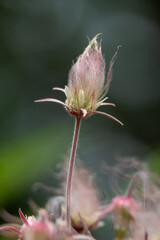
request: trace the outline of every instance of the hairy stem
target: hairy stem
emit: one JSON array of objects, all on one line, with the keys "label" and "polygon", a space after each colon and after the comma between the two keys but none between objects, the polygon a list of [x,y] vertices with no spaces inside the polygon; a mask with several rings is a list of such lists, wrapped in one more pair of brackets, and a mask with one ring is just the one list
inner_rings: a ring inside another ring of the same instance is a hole
[{"label": "hairy stem", "polygon": [[132,193],[136,184],[139,179],[142,181],[143,185],[143,189],[144,205],[144,210],[146,211],[148,207],[146,194],[149,190],[149,181],[148,176],[145,172],[141,171],[137,171],[139,172],[135,173],[130,182],[128,188],[126,192],[126,196],[129,197],[133,196],[132,195]]},{"label": "hairy stem", "polygon": [[70,157],[69,164],[67,179],[66,194],[66,213],[67,227],[70,232],[71,225],[70,212],[70,204],[71,196],[72,180],[74,167],[76,151],[77,147],[78,138],[80,127],[80,123],[81,117],[76,117],[74,132],[73,140],[72,145]]},{"label": "hairy stem", "polygon": [[131,198],[132,193],[136,183],[137,183],[137,181],[139,177],[139,172],[138,172],[134,174],[129,184],[126,192],[126,196],[130,198]]}]

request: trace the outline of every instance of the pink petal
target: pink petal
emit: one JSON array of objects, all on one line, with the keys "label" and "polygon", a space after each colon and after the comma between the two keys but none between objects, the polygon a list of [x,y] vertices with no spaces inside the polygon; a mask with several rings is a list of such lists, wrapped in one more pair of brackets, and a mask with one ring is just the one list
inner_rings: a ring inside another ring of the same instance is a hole
[{"label": "pink petal", "polygon": [[65,93],[65,89],[56,87],[55,87],[51,90],[56,90],[61,91]]},{"label": "pink petal", "polygon": [[20,208],[19,209],[19,214],[21,218],[21,219],[25,225],[29,226],[29,224],[27,220],[22,212]]},{"label": "pink petal", "polygon": [[116,118],[109,114],[102,112],[98,111],[94,111],[93,114],[100,114],[108,117],[116,121],[120,124],[123,125],[123,123]]},{"label": "pink petal", "polygon": [[115,107],[115,104],[113,103],[101,103],[100,107],[101,106],[106,106],[104,105],[113,106]]},{"label": "pink petal", "polygon": [[66,106],[65,103],[57,99],[47,98],[45,99],[36,100],[33,102],[54,102],[60,104],[64,106]]},{"label": "pink petal", "polygon": [[3,226],[5,227],[0,227],[0,231],[5,230],[10,230],[16,232],[18,234],[20,234],[20,231],[17,229],[13,227],[9,226]]}]

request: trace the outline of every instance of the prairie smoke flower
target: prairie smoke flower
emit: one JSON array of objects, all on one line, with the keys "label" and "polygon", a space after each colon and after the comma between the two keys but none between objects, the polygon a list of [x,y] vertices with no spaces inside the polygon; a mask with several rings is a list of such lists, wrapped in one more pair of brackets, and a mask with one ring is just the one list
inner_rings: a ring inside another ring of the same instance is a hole
[{"label": "prairie smoke flower", "polygon": [[65,93],[66,97],[65,103],[57,99],[48,98],[35,101],[36,102],[55,102],[60,104],[64,106],[68,111],[72,115],[76,116],[75,126],[73,139],[70,157],[67,177],[66,198],[66,211],[67,227],[70,231],[71,224],[70,209],[70,201],[71,197],[72,181],[74,165],[76,152],[79,133],[80,127],[80,121],[82,117],[85,118],[93,114],[101,114],[111,118],[119,123],[123,125],[119,120],[109,114],[99,111],[95,110],[100,106],[108,105],[115,106],[113,103],[103,103],[108,98],[104,96],[107,94],[109,86],[112,76],[112,68],[116,58],[117,52],[112,57],[107,77],[107,81],[105,84],[105,62],[101,50],[101,45],[97,41],[97,34],[92,40],[87,47],[82,55],[80,55],[76,63],[73,65],[69,74],[69,78],[68,85],[64,89],[60,88],[55,88],[52,90],[59,90]]},{"label": "prairie smoke flower", "polygon": [[21,229],[22,239],[25,240],[51,240],[55,239],[56,233],[56,229],[55,225],[51,222],[45,210],[41,209],[39,213],[39,217],[36,221],[36,219],[30,223],[29,218],[28,219],[28,227],[25,222]]},{"label": "prairie smoke flower", "polygon": [[22,212],[20,208],[19,211],[19,212],[22,222],[23,222],[22,226],[20,226],[16,228],[12,226],[12,224],[8,226],[4,226],[0,227],[0,230],[10,230],[18,234],[19,240],[51,240],[55,239],[56,231],[55,226],[50,220],[50,216],[47,216],[47,215],[46,211],[41,209],[39,212],[39,216],[37,220],[34,216],[25,217]]},{"label": "prairie smoke flower", "polygon": [[129,216],[133,215],[134,210],[137,208],[138,208],[138,203],[133,199],[127,196],[116,196],[118,197],[113,198],[112,203],[114,212],[115,211],[124,213],[126,212]]},{"label": "prairie smoke flower", "polygon": [[[15,228],[15,224],[11,224],[4,226],[0,226],[0,231],[8,231],[8,230],[13,232],[17,234],[18,238],[18,240],[95,240],[88,232],[88,235],[83,234],[79,234],[68,232],[67,228],[66,227],[66,222],[62,221],[60,221],[53,223],[51,220],[52,215],[48,215],[45,209],[41,209],[39,210],[39,214],[37,218],[33,216],[26,216],[25,217],[20,208],[19,210],[19,214],[21,218],[23,224],[21,225],[17,225]],[[7,232],[5,232],[5,233],[7,237]],[[14,218],[16,217],[11,217]]]},{"label": "prairie smoke flower", "polygon": [[133,199],[127,196],[118,196],[114,198],[113,197],[111,204],[105,209],[104,210],[101,215],[103,216],[105,214],[111,211],[113,212],[113,220],[115,228],[115,230],[116,240],[123,240],[125,237],[130,227],[131,223],[135,221],[134,216],[135,210],[136,212],[139,208],[139,204]]},{"label": "prairie smoke flower", "polygon": [[66,85],[64,89],[60,88],[53,88],[53,90],[58,90],[64,92],[66,96],[66,100],[67,101],[63,102],[57,99],[49,98],[34,101],[37,102],[55,102],[60,104],[64,106],[72,116],[73,115],[86,118],[93,114],[101,114],[111,118],[119,123],[123,125],[119,120],[112,116],[104,112],[96,111],[98,107],[107,105],[114,106],[116,104],[103,102],[107,99],[106,95],[108,91],[110,82],[112,77],[112,68],[116,58],[117,52],[114,55],[111,60],[107,77],[107,82],[105,82],[105,61],[102,54],[101,49],[101,44],[97,42],[97,38],[99,34],[92,39],[82,55],[80,55],[76,62],[72,67],[69,74],[68,87]]}]

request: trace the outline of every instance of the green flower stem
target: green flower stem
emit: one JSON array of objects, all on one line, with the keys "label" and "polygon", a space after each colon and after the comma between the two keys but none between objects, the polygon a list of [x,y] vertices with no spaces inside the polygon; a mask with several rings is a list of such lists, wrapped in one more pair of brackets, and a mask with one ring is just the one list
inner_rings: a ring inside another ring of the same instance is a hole
[{"label": "green flower stem", "polygon": [[80,123],[81,117],[77,116],[76,118],[74,132],[73,140],[72,145],[70,158],[68,172],[67,178],[66,195],[66,213],[67,227],[70,232],[71,227],[71,223],[70,208],[71,193],[72,181],[74,167],[76,151],[77,147],[78,139],[80,128]]}]

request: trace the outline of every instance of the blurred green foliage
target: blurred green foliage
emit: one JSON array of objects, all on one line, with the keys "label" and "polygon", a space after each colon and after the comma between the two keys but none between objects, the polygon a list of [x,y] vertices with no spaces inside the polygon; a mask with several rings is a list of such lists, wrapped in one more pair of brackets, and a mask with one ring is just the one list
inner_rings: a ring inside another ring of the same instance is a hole
[{"label": "blurred green foliage", "polygon": [[[66,135],[64,135],[64,128],[55,125],[52,127],[48,127],[44,129],[28,136],[23,139],[15,141],[5,148],[1,154],[2,159],[0,164],[1,168],[1,174],[0,181],[1,191],[0,206],[4,206],[6,204],[6,200],[11,198],[9,197],[15,198],[18,192],[21,191],[34,181],[35,178],[48,170],[50,165],[54,167],[58,160],[57,156],[63,148],[63,152],[67,151],[67,141],[68,131],[65,131]],[[62,126],[64,125],[64,122],[61,122]],[[65,121],[65,127],[67,124]]]}]

